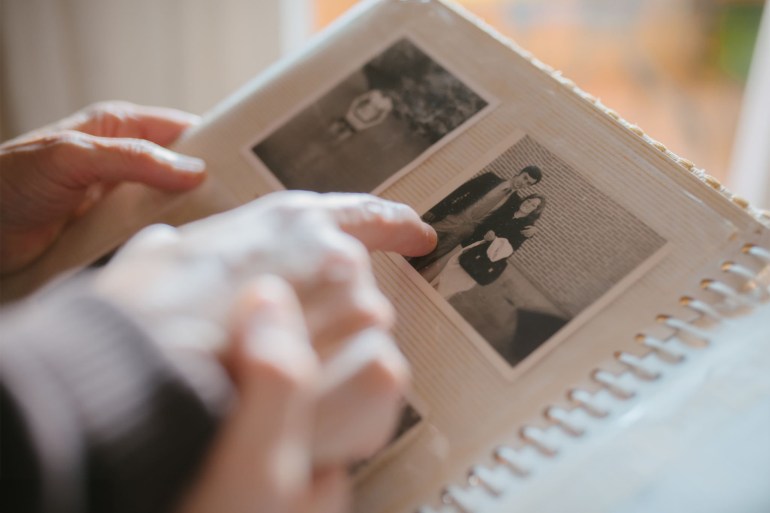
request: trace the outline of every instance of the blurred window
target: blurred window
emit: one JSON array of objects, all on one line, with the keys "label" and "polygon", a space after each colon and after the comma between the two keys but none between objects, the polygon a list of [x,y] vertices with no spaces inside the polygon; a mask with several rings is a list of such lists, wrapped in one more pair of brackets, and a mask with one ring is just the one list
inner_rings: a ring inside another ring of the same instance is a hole
[{"label": "blurred window", "polygon": [[[763,0],[548,0],[459,0],[461,4],[545,62],[558,69],[579,85],[680,155],[690,159],[716,177],[725,180],[747,73],[763,7]],[[321,29],[356,2],[350,0],[315,0],[315,30]]]}]

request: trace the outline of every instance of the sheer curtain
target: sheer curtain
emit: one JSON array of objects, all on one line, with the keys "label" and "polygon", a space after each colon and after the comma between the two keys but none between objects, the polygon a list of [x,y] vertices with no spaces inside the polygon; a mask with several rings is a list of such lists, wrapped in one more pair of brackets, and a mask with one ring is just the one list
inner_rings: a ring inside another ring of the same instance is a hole
[{"label": "sheer curtain", "polygon": [[0,138],[4,140],[64,116],[91,102],[109,99],[123,99],[145,104],[171,106],[197,113],[202,113],[283,54],[301,45],[310,32],[312,13],[310,0],[0,0]]},{"label": "sheer curtain", "polygon": [[730,187],[738,194],[744,197],[757,206],[770,210],[770,143],[770,49],[770,1],[766,1],[762,21],[753,56],[750,74],[745,93],[743,109],[736,136],[730,172]]}]

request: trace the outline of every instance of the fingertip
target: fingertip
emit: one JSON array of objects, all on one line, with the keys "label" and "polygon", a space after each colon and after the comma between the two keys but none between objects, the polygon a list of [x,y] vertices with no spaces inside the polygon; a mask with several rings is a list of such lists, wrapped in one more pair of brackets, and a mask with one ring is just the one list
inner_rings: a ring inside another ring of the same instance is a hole
[{"label": "fingertip", "polygon": [[438,237],[434,228],[429,224],[423,221],[415,210],[411,207],[405,204],[390,202],[400,214],[401,224],[398,228],[405,238],[403,243],[396,250],[400,253],[406,256],[420,256],[429,253],[435,249]]},{"label": "fingertip", "polygon": [[159,162],[167,165],[171,167],[176,171],[183,173],[198,175],[202,174],[206,168],[206,164],[204,160],[199,158],[174,152],[165,148],[157,146],[152,153],[153,157]]},{"label": "fingertip", "polygon": [[438,236],[436,230],[429,223],[421,222],[424,237],[421,242],[423,244],[417,249],[417,253],[409,256],[421,256],[432,252],[436,247],[438,240]]},{"label": "fingertip", "polygon": [[153,158],[160,164],[161,172],[148,177],[147,184],[163,189],[171,191],[182,191],[194,188],[201,184],[207,178],[206,165],[204,160],[199,158],[174,152],[161,147],[159,147],[153,153]]},{"label": "fingertip", "polygon": [[393,251],[406,256],[418,256],[428,253],[434,249],[437,241],[437,234],[431,226],[420,219],[419,214],[408,205],[364,194],[355,195],[347,195],[347,199],[340,199],[340,195],[328,195],[329,200],[343,206],[333,210],[341,229],[360,240],[370,250]]},{"label": "fingertip", "polygon": [[251,280],[242,288],[237,297],[233,311],[233,321],[240,333],[253,332],[265,326],[281,325],[290,323],[294,315],[298,315],[299,303],[290,285],[278,276],[270,275],[261,275]]},{"label": "fingertip", "polygon": [[434,250],[438,240],[438,236],[434,228],[430,225],[420,220],[419,224],[415,225],[414,229],[409,229],[401,228],[401,237],[394,238],[390,249],[406,257],[416,257],[428,254]]},{"label": "fingertip", "polygon": [[[243,285],[238,293],[238,301],[250,304],[255,304],[263,302],[271,302],[280,301],[285,294],[284,290],[284,286],[289,287],[279,276],[268,274],[263,274],[252,278]],[[272,288],[273,294],[269,294],[264,291],[271,290]]]},{"label": "fingertip", "polygon": [[181,237],[177,228],[166,224],[156,223],[145,227],[130,238],[117,252],[113,258],[113,263],[127,259],[140,257],[142,253],[149,254],[165,249],[168,251],[173,251],[173,247],[181,244]]}]

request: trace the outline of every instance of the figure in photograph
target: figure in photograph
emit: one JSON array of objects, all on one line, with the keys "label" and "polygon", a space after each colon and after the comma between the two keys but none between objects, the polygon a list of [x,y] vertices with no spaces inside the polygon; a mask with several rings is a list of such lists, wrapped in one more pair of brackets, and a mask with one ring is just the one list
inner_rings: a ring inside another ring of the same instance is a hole
[{"label": "figure in photograph", "polygon": [[407,122],[412,132],[419,135],[433,144],[485,107],[487,102],[475,93],[440,65],[429,57],[408,40],[404,39],[394,44],[386,51],[366,64],[362,70],[370,87],[381,91],[392,99],[394,116]]},{"label": "figure in photograph", "polygon": [[[410,264],[429,281],[434,280],[446,264],[452,251],[462,244],[466,245],[481,238],[473,239],[478,229],[488,219],[497,219],[517,210],[522,200],[517,191],[538,184],[544,175],[539,167],[531,165],[525,167],[512,177],[506,180],[491,172],[485,172],[467,182],[454,191],[425,214],[422,218],[434,227],[438,235],[438,243],[436,249],[427,255],[409,260]],[[536,231],[534,224],[520,232],[523,237],[532,237]]]},{"label": "figure in photograph", "polygon": [[438,198],[422,217],[437,230],[438,246],[431,254],[407,260],[419,273],[419,285],[426,295],[445,316],[487,350],[504,372],[512,370],[548,341],[564,336],[604,305],[636,276],[641,276],[642,265],[651,265],[653,255],[666,245],[666,240],[628,210],[598,189],[580,172],[531,136],[521,133],[504,151],[497,153],[482,170],[467,169],[460,186]]},{"label": "figure in photograph", "polygon": [[371,192],[442,144],[488,106],[488,101],[405,37],[393,43],[349,75],[341,77],[338,83],[250,148],[252,152],[287,189],[300,189],[321,192]]},{"label": "figure in photograph", "polygon": [[508,264],[508,259],[533,235],[525,235],[531,233],[535,223],[540,217],[546,205],[545,197],[538,194],[531,194],[517,204],[510,199],[479,225],[473,235],[465,243],[451,252],[446,265],[436,277],[431,281],[431,285],[447,300],[458,294],[478,285],[483,286],[493,283],[503,272]]},{"label": "figure in photograph", "polygon": [[333,122],[328,129],[335,143],[341,143],[356,133],[378,125],[384,121],[393,109],[393,101],[388,95],[377,89],[373,89],[356,97],[351,104],[345,115]]}]

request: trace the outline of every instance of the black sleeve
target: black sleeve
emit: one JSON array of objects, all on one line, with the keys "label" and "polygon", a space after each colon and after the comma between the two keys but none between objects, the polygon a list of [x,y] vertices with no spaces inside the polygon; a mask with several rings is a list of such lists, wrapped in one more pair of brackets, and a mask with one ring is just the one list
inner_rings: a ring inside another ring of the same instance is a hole
[{"label": "black sleeve", "polygon": [[489,171],[473,178],[460,186],[444,198],[427,212],[423,217],[425,221],[430,223],[439,221],[448,215],[453,215],[462,211],[489,191],[503,180],[498,177]]},{"label": "black sleeve", "polygon": [[463,246],[484,238],[484,235],[490,230],[494,232],[497,237],[507,238],[515,250],[517,249],[526,238],[521,235],[521,229],[535,221],[528,219],[518,222],[512,220],[512,216],[518,209],[522,201],[517,192],[513,192],[510,197],[476,228],[473,234],[462,242]]},{"label": "black sleeve", "polygon": [[2,511],[61,513],[69,512],[142,513],[169,511],[193,475],[212,439],[231,394],[228,380],[216,361],[190,350],[162,348],[117,308],[87,293],[82,284],[65,291],[6,308],[0,315],[0,398],[2,402],[2,440],[0,472],[2,476]]}]

